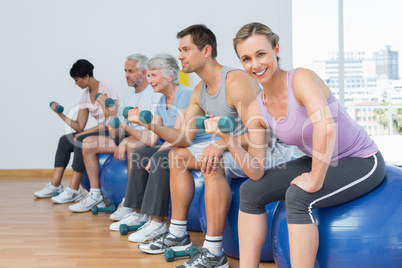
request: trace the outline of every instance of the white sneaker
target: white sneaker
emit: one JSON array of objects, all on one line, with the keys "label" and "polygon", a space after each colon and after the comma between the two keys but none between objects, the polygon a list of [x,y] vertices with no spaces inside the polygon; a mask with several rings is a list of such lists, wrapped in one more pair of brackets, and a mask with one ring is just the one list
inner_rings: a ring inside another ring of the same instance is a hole
[{"label": "white sneaker", "polygon": [[69,209],[74,212],[84,212],[91,211],[92,207],[92,206],[105,207],[107,207],[106,206],[103,200],[103,195],[96,196],[91,192],[89,192],[80,202],[73,204],[69,206]]},{"label": "white sneaker", "polygon": [[124,203],[125,199],[124,197],[122,201],[119,205],[116,211],[110,215],[110,219],[114,221],[119,221],[123,219],[125,215],[132,213],[133,209],[132,208],[124,207]]},{"label": "white sneaker", "polygon": [[128,238],[129,241],[134,242],[143,242],[154,239],[157,236],[167,232],[169,230],[165,221],[163,221],[161,226],[158,226],[155,224],[150,219],[146,224],[139,228],[136,232],[131,234]]},{"label": "white sneaker", "polygon": [[83,197],[83,195],[80,189],[76,190],[73,189],[69,187],[67,187],[62,193],[57,196],[55,196],[51,198],[51,201],[56,204],[62,204],[81,200]]},{"label": "white sneaker", "polygon": [[110,230],[115,231],[119,231],[119,229],[121,224],[125,224],[128,226],[140,225],[142,221],[143,222],[147,222],[148,221],[148,217],[146,214],[142,214],[138,213],[136,212],[137,211],[133,212],[124,216],[120,221],[113,223],[110,226]]},{"label": "white sneaker", "polygon": [[53,186],[50,181],[47,185],[46,183],[46,187],[45,187],[39,191],[34,192],[34,196],[38,198],[46,198],[53,197],[53,194],[56,193],[61,193],[64,191],[64,187],[61,185],[58,187]]}]

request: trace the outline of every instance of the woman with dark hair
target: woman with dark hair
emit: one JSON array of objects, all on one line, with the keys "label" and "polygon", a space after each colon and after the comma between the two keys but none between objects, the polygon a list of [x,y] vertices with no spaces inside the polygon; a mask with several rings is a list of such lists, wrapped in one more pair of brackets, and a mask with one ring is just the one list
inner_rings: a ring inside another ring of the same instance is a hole
[{"label": "woman with dark hair", "polygon": [[[62,112],[59,113],[56,109],[58,103],[54,102],[50,108],[59,115],[62,120],[72,128],[75,132],[64,135],[60,138],[56,154],[52,180],[41,190],[34,193],[34,196],[38,198],[47,198],[51,197],[53,202],[59,204],[77,201],[83,198],[82,192],[79,188],[82,175],[85,169],[82,153],[82,143],[83,139],[89,136],[108,136],[108,130],[102,125],[105,118],[105,113],[115,116],[117,114],[118,96],[116,92],[108,85],[95,79],[93,75],[94,66],[88,61],[83,58],[74,63],[69,73],[77,86],[85,90],[80,100],[78,114],[75,120],[69,118]],[[61,184],[61,182],[65,169],[69,162],[72,151],[74,153],[74,157],[72,165],[73,173],[71,182],[69,187],[64,188]],[[90,114],[99,124],[89,129],[84,130]],[[105,102],[106,98],[111,98],[115,100],[115,105],[106,109]],[[95,99],[96,93],[102,93]],[[53,197],[54,193],[59,193],[59,195]]]}]

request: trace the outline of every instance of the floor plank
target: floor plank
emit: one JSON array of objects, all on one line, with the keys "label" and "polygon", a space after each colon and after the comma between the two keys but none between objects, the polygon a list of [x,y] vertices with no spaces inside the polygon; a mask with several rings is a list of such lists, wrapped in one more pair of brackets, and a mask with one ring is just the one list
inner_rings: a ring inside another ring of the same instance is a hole
[{"label": "floor plank", "polygon": [[[126,236],[122,236],[117,232],[109,231],[108,227],[112,223],[109,219],[109,214],[101,213],[95,216],[90,213],[73,213],[69,211],[67,204],[55,205],[48,199],[37,199],[33,196],[33,192],[41,188],[50,180],[50,176],[36,176],[32,177],[20,176],[0,176],[0,267],[83,267],[87,268],[94,267],[151,267],[155,268],[164,267],[173,267],[183,262],[183,259],[170,263],[165,262],[163,255],[148,255],[137,250],[138,243],[129,242]],[[204,237],[201,232],[189,232],[194,244],[201,247]],[[239,267],[238,259],[229,258],[230,267],[234,268]],[[259,267],[268,268],[276,268],[275,263],[262,263]],[[64,185],[68,185],[69,181],[68,177],[62,181]]]}]

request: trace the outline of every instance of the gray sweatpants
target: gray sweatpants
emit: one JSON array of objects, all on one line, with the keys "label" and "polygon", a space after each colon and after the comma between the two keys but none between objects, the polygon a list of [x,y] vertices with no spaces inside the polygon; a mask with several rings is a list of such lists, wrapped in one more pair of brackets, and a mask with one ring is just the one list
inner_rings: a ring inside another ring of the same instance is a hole
[{"label": "gray sweatpants", "polygon": [[[169,185],[170,175],[168,154],[170,149],[159,151],[157,151],[161,145],[157,145],[153,147],[144,147],[137,150],[132,154],[132,167],[129,176],[125,198],[124,206],[136,209],[140,209],[142,213],[154,216],[167,217],[169,211],[170,193],[170,189]],[[149,161],[151,162],[149,174],[145,169]]]},{"label": "gray sweatpants", "polygon": [[284,165],[275,167],[267,170],[262,178],[258,181],[248,180],[242,184],[240,191],[240,211],[251,214],[260,214],[265,213],[265,205],[274,201],[285,200],[286,206],[287,222],[290,224],[302,224],[315,223],[312,213],[312,209],[332,206],[344,203],[359,197],[371,191],[381,183],[385,175],[385,165],[384,160],[380,152],[368,158],[350,157],[341,159],[336,162],[329,165],[324,182],[323,187],[318,191],[313,193],[309,193],[294,185],[290,186],[290,182],[295,178],[303,173],[311,172],[312,158],[305,156],[288,162]]}]

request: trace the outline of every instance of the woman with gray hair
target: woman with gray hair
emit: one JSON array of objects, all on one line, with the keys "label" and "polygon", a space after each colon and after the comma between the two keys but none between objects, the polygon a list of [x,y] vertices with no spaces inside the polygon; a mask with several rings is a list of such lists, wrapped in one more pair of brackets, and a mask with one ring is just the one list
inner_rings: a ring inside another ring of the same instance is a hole
[{"label": "woman with gray hair", "polygon": [[[110,225],[110,229],[114,231],[118,231],[121,224],[125,224],[129,226],[139,225],[146,222],[138,231],[130,235],[128,239],[133,242],[142,242],[153,239],[158,235],[165,233],[168,229],[164,218],[168,216],[170,196],[169,179],[170,174],[169,169],[168,154],[173,145],[167,141],[162,144],[144,147],[135,151],[132,155],[131,168],[125,198],[124,207],[133,209],[132,213],[126,215],[123,219]],[[165,54],[158,54],[149,60],[147,66],[148,70],[149,84],[153,87],[154,91],[163,94],[157,107],[155,116],[152,123],[179,129],[183,121],[185,111],[188,105],[192,91],[191,88],[179,84],[179,68],[177,60],[172,56]],[[202,132],[201,136],[208,135]]]}]

